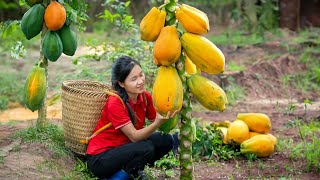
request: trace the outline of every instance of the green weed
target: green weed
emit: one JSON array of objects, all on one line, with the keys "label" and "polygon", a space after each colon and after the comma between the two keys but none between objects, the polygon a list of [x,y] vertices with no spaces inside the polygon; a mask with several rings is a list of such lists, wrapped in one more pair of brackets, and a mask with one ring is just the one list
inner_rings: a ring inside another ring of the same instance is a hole
[{"label": "green weed", "polygon": [[[306,171],[310,171],[314,169],[319,172],[320,170],[320,142],[319,138],[320,130],[320,122],[312,120],[311,121],[311,122],[307,124],[300,121],[296,120],[294,124],[298,129],[301,142],[297,143],[298,144],[293,145],[292,140],[290,142],[290,146],[289,143],[286,143],[287,148],[286,149],[290,150],[289,157],[289,158],[293,159],[297,159],[300,158],[305,159],[306,163]],[[278,146],[279,148],[284,144],[280,143],[279,142]]]},{"label": "green weed", "polygon": [[224,144],[222,139],[221,136],[221,131],[209,125],[203,127],[198,124],[197,120],[195,124],[196,126],[196,131],[197,141],[194,142],[192,151],[193,153],[193,157],[196,159],[200,159],[203,157],[208,157],[209,159],[222,160],[229,160],[234,158],[240,155],[239,148],[229,144]]}]

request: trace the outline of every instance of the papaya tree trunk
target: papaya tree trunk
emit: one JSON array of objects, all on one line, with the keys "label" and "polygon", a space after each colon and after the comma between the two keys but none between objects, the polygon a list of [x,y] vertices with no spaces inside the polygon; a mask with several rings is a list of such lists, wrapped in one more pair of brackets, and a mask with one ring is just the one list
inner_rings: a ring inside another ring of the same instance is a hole
[{"label": "papaya tree trunk", "polygon": [[[44,99],[42,104],[38,111],[38,115],[37,122],[36,126],[40,128],[40,129],[45,127],[48,123],[47,116],[47,109],[46,102],[47,98],[48,80],[48,61],[46,57],[44,57],[44,55],[42,51],[42,43],[44,36],[48,30],[44,22],[43,25],[41,36],[40,51],[40,55],[39,62],[41,67],[45,69],[45,74],[47,81],[46,87],[46,91]],[[44,0],[43,3],[45,6],[46,7],[50,2],[50,0]]]},{"label": "papaya tree trunk", "polygon": [[180,143],[180,178],[181,180],[185,180],[194,179],[193,174],[194,169],[193,165],[192,154],[192,150],[194,135],[194,130],[192,120],[192,109],[191,102],[190,91],[187,85],[186,77],[185,76],[184,59],[182,55],[181,55],[177,64],[176,65],[177,69],[183,85],[183,89],[184,93],[183,98],[183,105],[180,113],[181,117],[180,122],[180,133],[179,137]]}]

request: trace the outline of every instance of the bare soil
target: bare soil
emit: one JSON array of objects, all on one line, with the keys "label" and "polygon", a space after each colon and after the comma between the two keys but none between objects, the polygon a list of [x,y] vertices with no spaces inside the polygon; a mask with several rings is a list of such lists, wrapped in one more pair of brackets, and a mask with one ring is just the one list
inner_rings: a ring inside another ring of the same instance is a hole
[{"label": "bare soil", "polygon": [[[198,106],[194,110],[193,116],[207,123],[227,120],[232,121],[236,119],[237,113],[244,112],[259,112],[267,114],[270,118],[272,122],[272,128],[271,133],[277,137],[280,141],[286,139],[292,139],[294,143],[298,143],[300,140],[297,129],[287,125],[297,118],[305,122],[316,121],[320,121],[320,92],[305,92],[282,82],[281,77],[285,75],[295,74],[303,72],[307,70],[305,65],[300,63],[298,55],[289,55],[287,51],[279,46],[280,41],[270,42],[270,43],[241,47],[221,47],[226,56],[226,64],[228,70],[228,63],[233,62],[239,65],[244,65],[247,70],[236,72],[225,71],[224,76],[217,76],[205,75],[217,83],[222,86],[227,86],[229,82],[226,77],[232,77],[236,80],[237,84],[245,88],[246,97],[232,106],[228,106],[224,112],[210,112]],[[20,139],[10,139],[9,136],[13,133],[34,124],[37,117],[37,113],[31,113],[19,105],[15,105],[8,110],[0,113],[0,121],[2,124],[0,128],[0,159],[0,179],[60,179],[69,175],[70,171],[74,168],[75,163],[72,158],[62,159],[54,157],[54,153],[42,144],[22,142]],[[275,153],[267,158],[262,158],[252,162],[247,159],[243,158],[226,161],[217,161],[211,160],[198,162],[194,162],[194,175],[195,179],[204,180],[213,179],[276,179],[283,177],[290,179],[306,179],[311,180],[320,179],[320,173],[313,170],[309,172],[305,171],[306,164],[305,160],[300,158],[291,158],[289,152],[277,149]],[[68,57],[62,57],[58,60],[65,63],[56,63],[51,65],[51,79],[48,81],[57,84],[62,82],[55,82],[55,74],[76,71],[67,67],[71,66],[71,59]],[[53,122],[61,124],[61,103],[57,102],[54,106],[48,108],[48,119]],[[176,176],[172,178],[164,177],[163,173],[158,176],[158,179],[179,179],[179,170],[175,169]],[[309,98],[313,103],[305,108],[303,100]],[[292,112],[287,109],[290,103],[296,106],[296,109]],[[59,92],[59,90],[52,90],[52,94]],[[269,54],[279,54],[273,58]],[[12,123],[12,119],[19,122]],[[28,65],[22,64],[23,68]]]}]

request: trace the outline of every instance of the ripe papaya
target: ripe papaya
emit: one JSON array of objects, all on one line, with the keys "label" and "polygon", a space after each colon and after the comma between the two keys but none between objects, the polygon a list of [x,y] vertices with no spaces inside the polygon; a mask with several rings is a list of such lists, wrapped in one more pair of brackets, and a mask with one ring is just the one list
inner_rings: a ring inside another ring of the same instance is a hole
[{"label": "ripe papaya", "polygon": [[159,70],[154,83],[152,92],[153,102],[158,113],[159,112],[161,115],[166,116],[169,111],[172,113],[177,110],[180,110],[182,106],[183,96],[183,86],[177,71],[173,66],[161,66],[160,65]]},{"label": "ripe papaya", "polygon": [[154,61],[156,65],[161,66],[159,65],[169,66],[176,62],[180,56],[181,52],[181,42],[180,42],[177,30],[175,26],[167,26],[163,28],[162,29],[159,36],[155,42],[153,50],[153,55]]},{"label": "ripe papaya", "polygon": [[251,132],[252,131],[260,133],[267,133],[270,131],[271,127],[271,122],[269,118],[266,114],[260,113],[240,113],[237,115],[237,119],[244,121],[248,126]]},{"label": "ripe papaya", "polygon": [[31,7],[36,4],[42,3],[44,1],[42,0],[25,0],[26,4]]},{"label": "ripe papaya", "polygon": [[221,131],[222,135],[223,142],[224,144],[228,144],[228,134],[227,136],[228,132],[228,128],[226,127],[217,127],[217,129]]},{"label": "ripe papaya", "polygon": [[179,116],[177,115],[173,117],[164,122],[158,129],[163,133],[168,134],[171,130],[175,128],[178,122]]},{"label": "ripe papaya", "polygon": [[75,33],[71,30],[69,26],[65,25],[59,30],[59,36],[61,40],[63,47],[63,53],[69,56],[73,56],[75,53],[78,45],[77,43],[77,39]]},{"label": "ripe papaya", "polygon": [[46,94],[46,89],[47,83],[46,78],[45,69],[37,66],[35,66],[29,74],[26,80],[26,82],[24,88],[24,101],[26,105],[30,110],[34,112],[40,108],[42,104]]},{"label": "ripe papaya", "polygon": [[182,5],[177,7],[176,11],[176,15],[175,13],[177,19],[182,25],[184,29],[188,32],[196,34],[206,34],[210,29],[209,24],[209,20],[206,14],[198,9],[193,7],[186,4],[182,4]]},{"label": "ripe papaya", "polygon": [[57,32],[51,31],[47,31],[43,39],[42,45],[42,49],[44,56],[48,59],[53,62],[57,60],[61,55],[63,50],[63,46],[60,38]]},{"label": "ripe papaya", "polygon": [[198,71],[197,67],[196,66],[190,59],[184,51],[185,61],[185,71],[186,73],[191,75],[197,73]]},{"label": "ripe papaya", "polygon": [[33,6],[23,15],[21,22],[21,29],[27,39],[29,40],[36,36],[42,31],[43,21],[43,16],[45,11],[44,7],[40,4],[37,4]]},{"label": "ripe papaya", "polygon": [[278,144],[277,143],[277,138],[273,135],[269,133],[265,134],[263,134],[255,132],[250,131],[249,134],[249,139],[255,136],[260,135],[266,136],[271,140],[274,145]]},{"label": "ripe papaya", "polygon": [[212,81],[198,74],[192,74],[191,77],[187,79],[187,84],[190,89],[190,90],[200,104],[206,108],[210,110],[214,110],[223,111],[225,110],[225,104],[227,104],[228,103],[226,95],[224,91],[216,84]]},{"label": "ripe papaya", "polygon": [[139,27],[141,38],[142,40],[147,41],[151,41],[151,42],[155,41],[158,37],[162,28],[164,27],[165,23],[166,11],[162,10],[157,9],[159,8],[153,7],[146,15],[142,20],[140,23],[140,29]]},{"label": "ripe papaya", "polygon": [[217,74],[222,73],[224,72],[225,64],[225,59],[224,55],[221,50],[217,47],[210,41],[206,38],[202,36],[190,33],[184,33],[181,37],[181,44],[187,55],[197,67],[201,69],[201,71],[211,74]]},{"label": "ripe papaya", "polygon": [[241,153],[251,153],[255,154],[259,157],[267,157],[271,155],[274,151],[274,144],[270,138],[269,139],[268,135],[257,135],[241,143],[240,148]]},{"label": "ripe papaya", "polygon": [[228,128],[227,135],[229,144],[231,142],[236,142],[234,143],[240,144],[246,140],[249,139],[249,129],[247,125],[242,121],[238,120],[234,120],[236,121],[232,122]]},{"label": "ripe papaya", "polygon": [[55,31],[60,29],[64,24],[66,20],[66,11],[63,5],[58,2],[57,2],[54,0],[52,0],[48,6],[47,7],[44,14],[44,20],[46,25],[49,30]]}]

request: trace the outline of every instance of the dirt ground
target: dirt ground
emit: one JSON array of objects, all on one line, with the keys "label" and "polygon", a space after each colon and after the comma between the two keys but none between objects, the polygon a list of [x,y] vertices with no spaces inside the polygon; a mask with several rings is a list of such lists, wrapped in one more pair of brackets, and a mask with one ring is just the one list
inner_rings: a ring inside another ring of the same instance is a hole
[{"label": "dirt ground", "polygon": [[[267,114],[270,118],[272,123],[272,128],[271,133],[276,136],[278,140],[282,140],[291,138],[296,144],[299,140],[298,130],[287,125],[295,119],[298,118],[305,122],[313,120],[320,121],[320,92],[304,92],[282,83],[281,76],[306,71],[306,66],[298,62],[298,55],[291,55],[284,49],[279,46],[280,42],[276,41],[268,43],[251,46],[236,47],[222,47],[222,50],[226,56],[226,64],[228,70],[228,63],[232,61],[239,65],[245,65],[246,71],[233,72],[227,71],[223,74],[226,76],[207,76],[220,85],[227,86],[229,82],[226,77],[233,77],[237,83],[245,89],[246,97],[232,106],[228,106],[226,110],[222,113],[214,112],[210,112],[202,108],[195,108],[193,116],[207,122],[214,122],[227,120],[232,121],[236,119],[237,113],[244,112],[259,112]],[[10,134],[34,124],[37,117],[37,113],[33,113],[14,103],[7,111],[0,112],[0,159],[0,179],[60,179],[68,174],[73,169],[74,163],[71,159],[57,159],[53,154],[45,145],[36,143],[25,143],[18,139],[12,140],[8,138]],[[304,179],[312,180],[320,179],[320,173],[315,171],[305,172],[306,162],[302,159],[294,159],[290,158],[288,152],[281,151],[277,151],[268,158],[261,158],[257,161],[251,162],[246,159],[238,159],[218,162],[212,161],[194,163],[194,177],[199,180],[220,179]],[[54,123],[61,124],[61,103],[60,102],[48,107],[48,119]],[[61,57],[60,61],[65,61],[65,63],[57,63],[52,66],[52,72],[59,74],[65,71],[74,71],[66,68],[72,64],[70,58],[66,57]],[[305,109],[303,100],[308,99],[314,102]],[[290,103],[296,106],[295,110],[291,112],[286,111]],[[173,178],[166,178],[161,175],[158,179],[179,179],[178,175]],[[274,58],[270,58],[270,54],[281,54]],[[54,83],[55,76],[48,81]],[[53,94],[57,92],[49,92]]]}]

